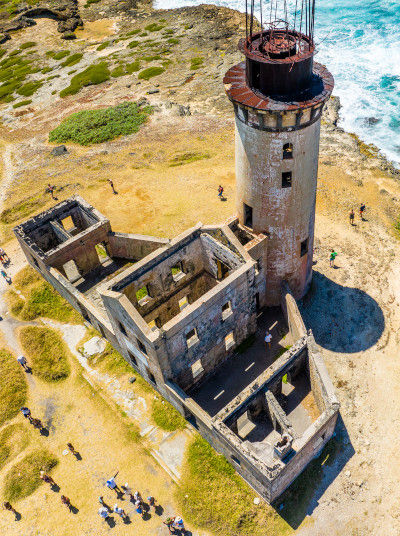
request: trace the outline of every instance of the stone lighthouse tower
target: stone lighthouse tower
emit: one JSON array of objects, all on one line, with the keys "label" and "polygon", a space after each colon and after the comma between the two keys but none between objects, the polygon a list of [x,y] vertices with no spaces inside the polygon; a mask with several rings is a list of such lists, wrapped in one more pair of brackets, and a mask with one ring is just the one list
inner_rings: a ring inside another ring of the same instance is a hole
[{"label": "stone lighthouse tower", "polygon": [[[246,38],[239,41],[239,47],[246,60],[234,66],[226,74],[224,80],[226,92],[234,107],[236,126],[236,200],[239,223],[251,235],[265,235],[264,245],[257,259],[265,280],[264,290],[259,298],[263,305],[279,304],[281,283],[287,281],[296,299],[300,298],[307,292],[312,276],[315,211],[321,114],[325,103],[331,94],[334,82],[331,74],[324,66],[315,62],[314,25],[315,0],[303,0],[301,9],[289,15],[286,0],[270,0],[270,7],[264,7],[264,22],[267,15],[269,23],[263,24],[262,10],[256,22],[253,0],[250,11],[246,13]],[[278,20],[280,6],[283,19]]]}]

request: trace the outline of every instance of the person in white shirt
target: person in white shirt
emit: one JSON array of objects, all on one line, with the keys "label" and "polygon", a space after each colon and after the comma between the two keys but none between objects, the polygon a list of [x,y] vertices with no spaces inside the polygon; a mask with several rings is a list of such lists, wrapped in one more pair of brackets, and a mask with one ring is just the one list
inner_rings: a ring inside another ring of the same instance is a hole
[{"label": "person in white shirt", "polygon": [[271,348],[271,344],[272,336],[268,330],[265,335],[264,342],[265,340],[266,346],[267,344],[269,348]]}]

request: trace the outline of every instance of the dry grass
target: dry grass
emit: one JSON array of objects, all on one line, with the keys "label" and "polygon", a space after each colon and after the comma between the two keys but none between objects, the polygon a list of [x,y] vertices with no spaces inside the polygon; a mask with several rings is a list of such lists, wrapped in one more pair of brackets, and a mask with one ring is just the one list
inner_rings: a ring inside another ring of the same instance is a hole
[{"label": "dry grass", "polygon": [[3,495],[5,499],[11,502],[21,499],[30,495],[41,485],[42,481],[40,478],[40,470],[42,469],[48,472],[57,465],[58,461],[56,457],[49,452],[43,449],[32,452],[14,465],[10,471],[6,475],[4,479],[3,490]]},{"label": "dry grass", "polygon": [[20,408],[25,404],[27,396],[27,386],[24,374],[15,357],[3,349],[0,352],[0,426],[6,421],[15,417],[18,413]]},{"label": "dry grass", "polygon": [[59,333],[51,328],[31,326],[21,327],[19,333],[19,337],[21,345],[28,360],[32,367],[33,374],[47,382],[57,382],[66,379],[70,373],[70,367],[69,360],[70,356],[69,351]]},{"label": "dry grass", "polygon": [[9,462],[24,450],[29,445],[29,433],[25,426],[19,423],[13,423],[1,430],[0,435],[0,470]]}]

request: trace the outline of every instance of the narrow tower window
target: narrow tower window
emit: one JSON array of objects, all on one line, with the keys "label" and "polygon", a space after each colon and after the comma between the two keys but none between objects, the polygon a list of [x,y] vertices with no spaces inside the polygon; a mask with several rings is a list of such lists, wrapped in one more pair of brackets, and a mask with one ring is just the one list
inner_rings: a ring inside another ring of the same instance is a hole
[{"label": "narrow tower window", "polygon": [[253,208],[244,203],[243,205],[244,209],[244,224],[247,226],[252,228],[253,226]]},{"label": "narrow tower window", "polygon": [[307,254],[308,250],[308,237],[307,239],[301,242],[301,246],[300,255],[301,257]]},{"label": "narrow tower window", "polygon": [[283,159],[292,159],[293,157],[293,144],[291,143],[285,143],[283,147]]},{"label": "narrow tower window", "polygon": [[282,175],[282,188],[290,188],[292,185],[292,172],[288,171],[290,172],[283,172]]}]

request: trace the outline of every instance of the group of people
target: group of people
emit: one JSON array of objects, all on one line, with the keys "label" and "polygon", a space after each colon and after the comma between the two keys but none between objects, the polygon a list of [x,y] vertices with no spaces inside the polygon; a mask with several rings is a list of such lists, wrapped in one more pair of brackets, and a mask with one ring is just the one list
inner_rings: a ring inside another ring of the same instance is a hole
[{"label": "group of people", "polygon": [[[361,203],[359,210],[360,219],[363,221],[364,221],[364,213],[366,209],[366,207],[365,203]],[[349,220],[351,225],[354,225],[355,214],[353,209],[352,208],[349,214]]]},{"label": "group of people", "polygon": [[10,284],[12,283],[11,277],[8,275],[4,268],[9,265],[10,261],[10,259],[6,252],[5,252],[3,248],[0,248],[0,261],[3,267],[0,271],[0,273],[9,285]]}]

